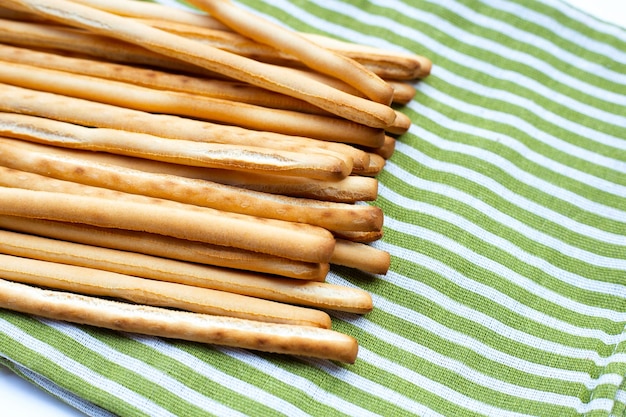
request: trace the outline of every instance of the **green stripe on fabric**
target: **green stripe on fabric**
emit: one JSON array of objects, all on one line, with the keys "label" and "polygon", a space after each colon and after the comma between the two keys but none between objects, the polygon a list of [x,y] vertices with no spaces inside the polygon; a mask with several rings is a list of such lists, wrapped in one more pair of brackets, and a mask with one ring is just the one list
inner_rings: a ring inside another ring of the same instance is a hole
[{"label": "green stripe on fabric", "polygon": [[[506,0],[512,3],[518,4],[524,7],[549,17],[565,27],[569,28],[580,33],[584,33],[586,37],[593,39],[597,41],[609,44],[616,44],[620,41],[614,37],[606,33],[589,26],[571,17],[555,7],[552,7],[549,3],[539,2],[529,2],[522,0]],[[566,5],[565,3],[557,0],[553,3],[561,3],[561,7],[566,9],[569,8],[576,10],[576,14],[589,15],[588,13],[580,11],[574,7]],[[603,22],[603,25],[610,26],[617,28],[617,26],[611,23]],[[618,28],[621,33],[625,33],[624,28]],[[596,17],[591,17],[591,20],[598,21]]]},{"label": "green stripe on fabric", "polygon": [[[576,248],[580,248],[590,252],[590,257],[596,254],[617,260],[623,259],[624,249],[623,245],[605,243],[564,228],[538,215],[505,200],[485,187],[454,174],[438,172],[419,164],[405,156],[398,153],[392,161],[408,172],[418,176],[428,175],[428,180],[445,185],[450,185],[455,189],[461,190],[471,196],[475,196],[480,201],[504,214],[534,229],[531,233],[541,233],[549,235]],[[446,202],[445,209],[453,211],[484,229],[502,238],[510,241],[527,252],[548,260],[557,267],[583,276],[606,282],[619,282],[624,273],[623,269],[613,268],[600,265],[593,265],[562,253],[531,238],[475,209],[464,202],[431,193],[430,196]],[[405,192],[406,196],[410,196],[413,189],[409,187]],[[403,211],[399,207],[396,211]]]},{"label": "green stripe on fabric", "polygon": [[[58,385],[101,407],[119,415],[149,416],[139,409],[129,404],[120,398],[114,393],[101,389],[91,381],[84,379],[68,370],[64,365],[48,359],[38,352],[10,337],[6,334],[0,333],[0,348],[3,356],[9,357],[15,361],[39,374],[44,375]],[[61,334],[30,316],[5,310],[0,310],[0,317],[20,329],[56,349],[58,344],[62,346],[66,344],[76,346],[78,342]],[[68,356],[74,359],[80,361],[78,353],[82,351],[78,349]]]},{"label": "green stripe on fabric", "polygon": [[[471,34],[480,33],[480,37],[505,46],[513,50],[528,54],[537,58],[564,73],[605,90],[619,94],[626,94],[626,85],[616,83],[590,72],[559,59],[553,55],[529,43],[523,38],[515,38],[504,32],[494,30],[488,25],[480,25],[462,16],[453,9],[447,7],[448,2],[441,4],[433,2],[420,2],[420,9],[444,17],[449,22],[463,29]],[[462,4],[487,17],[497,17],[497,11],[484,4],[474,1],[461,1]],[[412,6],[415,2],[405,2],[408,6]]]},{"label": "green stripe on fabric", "polygon": [[[448,364],[441,365],[419,357],[400,349],[389,343],[379,342],[379,346],[375,346],[382,356],[393,362],[410,369],[432,380],[436,383],[454,389],[461,395],[466,395],[488,406],[501,410],[508,410],[521,409],[530,410],[531,414],[544,413],[551,415],[573,415],[567,407],[539,403],[522,398],[509,395],[485,387],[467,378],[462,374],[447,368]],[[391,372],[385,372],[372,366],[371,373],[374,380],[382,381],[418,401],[422,401],[426,393],[412,389],[411,384],[411,379],[402,377]],[[452,400],[440,392],[431,392],[432,401],[439,406]],[[412,330],[409,323],[404,322],[395,327],[406,329],[399,333],[410,337],[419,337]],[[447,352],[453,354],[449,357],[470,361],[479,357],[465,357],[462,353],[453,349]],[[463,415],[464,409],[451,410],[447,415]],[[514,376],[510,374],[501,381],[515,381]],[[383,321],[394,320],[392,316]],[[362,334],[362,339],[368,336]],[[473,365],[478,365],[474,361]]]},{"label": "green stripe on fabric", "polygon": [[[397,25],[401,25],[411,28],[417,28],[426,35],[466,55],[494,65],[498,68],[520,74],[541,83],[549,83],[552,89],[574,99],[619,116],[615,104],[577,90],[556,80],[548,80],[545,74],[523,64],[509,60],[490,51],[467,44],[463,40],[452,36],[426,21],[418,22],[392,9],[382,8],[369,4],[362,9],[377,16],[386,16],[390,22],[385,28],[365,24],[361,21],[352,18],[349,13],[342,15],[339,23],[339,15],[331,14],[327,16],[329,20],[357,31],[367,31],[367,33],[385,38],[416,51],[421,51],[409,38],[402,36],[402,29]],[[449,68],[453,65],[459,67],[439,52],[430,50],[423,53],[439,65]],[[488,82],[487,85],[497,85],[483,74],[475,78],[470,76],[471,68],[461,66],[462,70],[454,71],[471,79]],[[304,2],[302,8],[319,16],[326,16],[327,10],[318,8],[314,3]],[[505,90],[516,89],[521,91],[525,87],[519,84],[514,86],[505,81],[503,85]],[[420,6],[420,2],[415,6]]]},{"label": "green stripe on fabric", "polygon": [[[260,416],[273,411],[261,403],[248,398],[241,393],[227,388],[201,374],[192,368],[170,359],[162,353],[146,345],[125,337],[120,337],[119,333],[109,332],[103,332],[96,329],[87,329],[89,334],[111,348],[124,354],[144,362],[155,369],[169,376],[186,387],[199,393],[204,392],[211,392],[211,398],[231,408],[240,412],[247,410],[258,410]],[[202,349],[206,352],[208,357],[207,363],[218,363],[222,364],[225,359],[221,354],[208,345],[202,345]],[[187,415],[194,410],[171,410],[178,415]],[[185,403],[185,397],[179,398],[175,401],[171,401],[172,405],[179,403]]]}]

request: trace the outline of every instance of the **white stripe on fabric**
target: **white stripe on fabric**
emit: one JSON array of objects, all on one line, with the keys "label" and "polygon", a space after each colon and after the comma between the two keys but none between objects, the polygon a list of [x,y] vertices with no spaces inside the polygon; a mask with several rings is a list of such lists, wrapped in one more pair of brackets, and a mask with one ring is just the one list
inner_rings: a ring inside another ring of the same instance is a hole
[{"label": "white stripe on fabric", "polygon": [[[535,127],[525,120],[511,113],[487,109],[455,98],[431,86],[427,82],[419,85],[419,93],[426,95],[464,112],[478,117],[508,125],[516,129],[523,131],[532,137],[566,153],[585,159],[590,162],[615,169],[620,169],[626,173],[626,162],[604,156],[563,140]],[[624,138],[615,137],[566,119],[525,98],[503,90],[499,90],[462,78],[442,67],[434,66],[430,75],[444,79],[452,84],[459,83],[457,90],[465,89],[471,93],[479,93],[481,96],[510,103],[526,111],[530,111],[539,118],[569,132],[583,137],[587,140],[601,144],[620,150],[626,150],[626,146]],[[619,127],[626,127],[626,117],[619,117],[615,119]]]},{"label": "white stripe on fabric", "polygon": [[[397,304],[379,295],[371,294],[375,308],[420,327],[429,332],[478,354],[493,362],[530,374],[544,377],[548,375],[553,379],[582,384],[588,389],[593,389],[602,384],[619,383],[623,377],[617,374],[604,374],[595,380],[588,372],[567,370],[551,367],[516,357],[496,349],[464,333],[454,330],[415,310]],[[611,358],[601,358],[596,351],[574,348],[534,336],[511,327],[494,318],[466,306],[422,283],[390,271],[386,276],[380,278],[405,290],[417,293],[453,314],[462,317],[501,335],[515,343],[522,344],[550,354],[591,361],[598,367],[603,367],[612,362]],[[332,311],[328,313],[358,327],[366,317],[351,320],[344,314]],[[327,282],[354,287],[351,283],[332,273]],[[374,332],[374,336],[386,342],[392,343]],[[403,350],[410,351],[410,347],[399,347]]]},{"label": "white stripe on fabric", "polygon": [[[488,216],[494,221],[502,224],[529,238],[537,243],[560,252],[565,255],[589,264],[600,267],[619,270],[626,270],[626,260],[599,255],[571,245],[566,242],[546,234],[541,231],[529,226],[466,192],[445,184],[437,183],[438,188],[434,188],[434,192],[450,197],[483,213]],[[450,169],[442,163],[438,165],[437,169],[442,172],[450,172],[470,180],[490,190],[495,190],[490,187],[491,183],[499,183],[472,171],[456,167]],[[392,162],[388,161],[385,169],[402,179],[407,183],[413,185],[414,181],[419,181],[418,177],[404,171],[399,172]],[[397,146],[398,151],[404,153],[423,164],[428,166],[427,155],[420,158],[419,151],[409,147]],[[608,233],[598,230],[593,234],[601,238],[591,237],[601,241]],[[624,245],[625,241],[616,236],[611,244]],[[576,233],[576,229],[572,229],[572,233]],[[545,218],[552,221],[549,216]]]},{"label": "white stripe on fabric", "polygon": [[27,378],[51,394],[57,397],[86,415],[93,417],[116,417],[114,414],[84,399],[65,389],[43,376],[11,360],[15,368]]},{"label": "white stripe on fabric", "polygon": [[[626,162],[604,156],[567,142],[535,127],[530,123],[513,114],[484,108],[455,98],[425,83],[420,86],[420,93],[432,98],[465,113],[473,115],[482,119],[503,124],[524,132],[532,138],[560,151],[594,164],[626,174]],[[604,144],[622,150],[626,150],[626,140],[612,137],[610,138],[597,131],[592,138],[587,138],[593,141],[602,142],[599,139],[605,136]],[[593,183],[603,182],[610,186],[610,182],[595,177]],[[411,102],[408,106],[413,109],[413,105],[420,105],[416,102]],[[501,132],[494,132],[501,136],[510,137]],[[626,128],[626,116],[621,122]],[[433,75],[437,76],[437,67],[433,71]],[[578,129],[583,133],[584,129],[582,126]],[[548,158],[541,156],[544,160]],[[463,122],[458,124],[462,126]]]},{"label": "white stripe on fabric", "polygon": [[[371,364],[411,383],[445,400],[457,405],[462,408],[483,414],[501,417],[527,417],[528,415],[510,411],[487,404],[473,398],[465,395],[454,389],[418,373],[398,365],[378,355],[362,346],[359,351],[359,356],[360,360]],[[346,374],[344,378],[349,381],[363,379],[364,378],[346,368],[340,368],[336,371]],[[311,360],[309,362],[320,368],[329,367],[339,368],[333,364],[321,364]],[[408,411],[414,410],[417,404],[413,405],[409,403],[404,408]],[[398,405],[398,393],[397,395],[387,399]],[[369,383],[371,381],[363,381]]]},{"label": "white stripe on fabric", "polygon": [[[581,45],[587,45],[587,49],[610,57],[619,62],[626,63],[626,55],[623,50],[618,49],[607,43],[595,40],[587,36],[583,33],[575,31],[567,27],[560,24],[557,20],[538,12],[515,3],[496,0],[480,0],[485,1],[492,7],[501,9],[520,16],[524,16],[525,19],[536,23],[551,31],[556,35],[564,38]],[[602,22],[596,18],[582,12],[568,4],[559,0],[544,0],[542,1],[550,7],[556,9],[572,19],[599,32],[615,37],[626,42],[626,33],[623,28]]]},{"label": "white stripe on fabric", "polygon": [[[323,361],[312,358],[303,358],[303,361],[327,373],[352,385],[356,385],[361,389],[367,392],[372,393],[384,400],[391,403],[400,408],[412,413],[417,413],[422,417],[445,417],[425,405],[405,396],[400,393],[371,380],[367,379],[360,375],[352,372],[348,369],[339,367],[335,364],[328,361]],[[365,350],[360,346],[359,355],[359,360],[363,360],[362,354]],[[418,381],[410,381],[413,385],[423,387]],[[355,417],[361,417],[357,414],[354,414]]]},{"label": "white stripe on fabric", "polygon": [[396,0],[370,0],[373,4],[394,10],[402,10],[403,14],[414,20],[432,25],[448,35],[468,45],[485,50],[522,65],[529,65],[541,72],[544,76],[592,97],[600,97],[604,100],[616,104],[626,104],[626,96],[586,83],[581,79],[573,77],[555,68],[550,64],[524,52],[510,49],[502,43],[495,42],[475,35],[454,25],[432,13],[411,7],[406,3],[402,3]]},{"label": "white stripe on fabric", "polygon": [[[459,375],[460,377],[483,387],[494,390],[506,395],[519,398],[566,407],[574,407],[579,411],[585,404],[577,397],[542,391],[513,384],[487,375],[475,369],[452,357],[447,356],[403,337],[367,320],[356,320],[352,323],[361,329],[373,335],[396,347],[400,347],[409,354]],[[372,352],[368,356],[366,348],[360,348],[359,353],[359,359],[369,362],[373,366],[380,368],[409,382],[415,381],[418,374],[412,370],[394,363]],[[458,404],[465,403],[466,398],[457,398],[452,393],[446,399]],[[547,374],[539,375],[544,378],[553,378],[549,371]],[[439,393],[436,387],[426,388],[432,392]],[[346,319],[342,314],[336,314],[338,318]],[[485,355],[479,352],[480,357]]]},{"label": "white stripe on fabric", "polygon": [[[441,149],[462,153],[495,165],[531,188],[535,188],[594,214],[616,221],[626,222],[626,211],[599,203],[547,181],[527,171],[520,168],[507,159],[493,152],[480,147],[448,140],[427,130],[421,126],[414,124],[409,129],[409,133]],[[424,115],[433,122],[450,129],[499,143],[515,151],[520,157],[531,161],[551,171],[577,181],[606,193],[621,197],[620,191],[626,195],[626,188],[599,178],[549,159],[531,150],[521,143],[508,136],[456,121],[425,106],[415,103],[410,103],[411,109]],[[576,230],[596,230],[592,235],[599,233],[607,236],[604,240],[611,242],[621,241],[623,235],[618,235],[597,229],[591,226],[581,224],[570,218],[567,223],[575,222],[579,225]],[[475,176],[482,177],[484,183],[490,183],[508,194],[512,193],[494,180],[476,172]],[[446,165],[453,173],[452,164],[441,161],[433,164]],[[398,141],[398,148],[406,146],[402,141]],[[470,171],[466,168],[458,166],[459,171]],[[611,234],[617,238],[608,238]],[[551,216],[555,213],[549,210]]]},{"label": "white stripe on fabric", "polygon": [[592,61],[587,60],[578,55],[563,49],[548,39],[538,36],[531,32],[520,29],[504,21],[493,18],[473,10],[461,3],[449,0],[441,1],[428,0],[429,2],[444,7],[471,22],[477,25],[500,33],[522,43],[542,50],[566,64],[594,75],[605,79],[611,82],[626,85],[626,74],[622,72],[618,72]]},{"label": "white stripe on fabric", "polygon": [[9,337],[35,351],[41,356],[52,362],[62,364],[65,370],[84,382],[88,385],[97,387],[129,405],[138,409],[149,415],[162,417],[174,415],[153,402],[120,384],[101,375],[72,358],[67,356],[53,347],[26,333],[21,329],[5,320],[0,318],[0,324],[2,327],[2,332],[8,335]]},{"label": "white stripe on fabric", "polygon": [[[301,389],[303,393],[315,401],[320,402],[344,414],[349,415],[369,417],[375,417],[379,415],[372,412],[361,407],[325,390],[308,379],[291,373],[267,360],[252,353],[241,349],[228,349],[218,348],[225,354],[248,364],[259,371],[274,377],[291,386]],[[337,377],[332,371],[325,373],[333,377]],[[377,396],[376,392],[367,392],[369,394]],[[378,395],[379,398],[385,399],[384,396]],[[346,382],[351,384],[350,380]]]},{"label": "white stripe on fabric", "polygon": [[[618,312],[588,305],[577,302],[538,284],[532,280],[462,245],[446,236],[428,229],[388,218],[386,222],[386,228],[417,236],[423,240],[428,241],[462,257],[472,264],[489,271],[509,283],[516,285],[518,289],[510,287],[510,291],[523,289],[543,300],[579,314],[608,320],[618,323],[625,320],[626,312]],[[446,264],[431,258],[425,258],[426,263],[437,265],[435,268],[429,267],[466,289],[488,298],[512,311],[523,315],[529,319],[553,328],[579,337],[596,338],[607,344],[612,345],[626,340],[626,335],[611,335],[599,329],[591,329],[579,327],[538,311],[491,287],[468,278],[456,271]],[[403,257],[408,261],[417,262],[410,257]]]},{"label": "white stripe on fabric", "polygon": [[[600,109],[553,90],[541,83],[520,73],[498,67],[492,64],[459,52],[427,36],[415,28],[402,25],[385,17],[369,15],[357,8],[329,0],[317,3],[319,6],[356,19],[364,23],[384,28],[394,27],[407,41],[420,44],[457,63],[461,63],[492,78],[508,81],[542,96],[547,99],[570,108],[574,111],[611,124],[619,125],[621,118],[617,115]],[[367,37],[357,32],[348,30],[347,28],[317,19],[315,23],[317,28],[358,43],[364,43],[383,48],[394,44],[371,37]],[[312,24],[311,15],[286,2],[280,1],[281,9],[283,4],[289,7],[288,11],[307,23]]]},{"label": "white stripe on fabric", "polygon": [[[219,383],[223,382],[240,389],[241,384],[245,384],[246,389],[250,389],[250,395],[272,408],[286,410],[288,415],[302,415],[303,411],[290,404],[284,405],[285,401],[251,385],[222,373],[196,357],[161,340],[134,334],[127,334],[127,336],[160,352],[214,381]],[[373,414],[322,389],[309,380],[291,373],[276,365],[250,352],[239,349],[214,346],[214,349],[243,362],[266,374],[300,390],[303,394],[317,400],[317,396],[326,398],[333,408],[349,415],[350,410],[358,411],[359,416],[374,416]],[[287,409],[293,409],[294,414],[290,414]]]},{"label": "white stripe on fabric", "polygon": [[92,336],[69,323],[55,321],[44,319],[40,319],[40,321],[77,341],[85,347],[115,363],[124,368],[131,370],[146,379],[163,388],[187,402],[206,411],[217,412],[226,415],[230,415],[244,417],[244,415],[193,390],[179,381],[140,360],[136,359],[121,352],[100,341]]},{"label": "white stripe on fabric", "polygon": [[[504,251],[524,263],[529,264],[555,278],[574,287],[589,291],[607,295],[616,296],[620,294],[626,294],[626,285],[590,279],[569,271],[559,268],[542,258],[527,252],[512,242],[490,232],[459,215],[435,205],[410,199],[401,195],[390,189],[385,184],[379,184],[379,194],[395,204],[422,213],[427,214],[454,225],[479,239]],[[420,189],[446,196],[453,197],[448,186],[437,183],[433,183],[417,177],[404,177],[408,183]],[[396,168],[389,171],[396,174]],[[391,169],[393,164],[389,163]]]}]

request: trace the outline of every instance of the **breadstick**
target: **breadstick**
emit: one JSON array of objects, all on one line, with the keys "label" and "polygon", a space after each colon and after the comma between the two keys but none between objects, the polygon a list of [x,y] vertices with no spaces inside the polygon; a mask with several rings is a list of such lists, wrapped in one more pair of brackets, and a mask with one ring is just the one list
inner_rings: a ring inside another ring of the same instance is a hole
[{"label": "breadstick", "polygon": [[279,323],[326,328],[331,328],[330,316],[318,310],[290,305],[227,292],[144,278],[102,270],[23,257],[0,254],[0,277],[13,281],[83,294],[118,298],[140,304],[173,308],[207,314],[240,318],[273,323]]},{"label": "breadstick", "polygon": [[129,83],[157,89],[176,91],[200,95],[272,108],[297,111],[305,113],[329,115],[329,113],[306,102],[281,94],[276,93],[240,82],[178,74],[92,59],[64,56],[57,53],[46,52],[0,44],[0,59],[7,61],[97,77]]},{"label": "breadstick", "polygon": [[87,296],[57,291],[45,290],[0,279],[0,308],[31,314],[53,319],[101,327],[109,329],[191,341],[285,354],[309,356],[352,363],[356,360],[358,349],[357,341],[353,337],[328,329],[322,329],[313,327],[268,323],[229,317],[213,316],[148,306],[134,305]]},{"label": "breadstick", "polygon": [[376,274],[386,274],[390,266],[390,254],[386,252],[365,244],[342,239],[337,239],[331,262],[333,264],[345,266]]},{"label": "breadstick", "polygon": [[332,255],[335,242],[333,236],[325,229],[304,224],[270,219],[263,219],[205,208],[189,210],[156,204],[149,204],[126,201],[111,201],[107,199],[52,192],[0,187],[0,214],[88,224],[96,226],[148,232],[185,239],[238,248],[309,262],[327,263]]},{"label": "breadstick", "polygon": [[358,243],[371,243],[377,241],[383,237],[383,231],[382,229],[378,231],[367,232],[349,231],[337,231],[333,233],[337,239],[342,239]]},{"label": "breadstick", "polygon": [[117,229],[107,229],[75,223],[67,223],[0,215],[0,227],[9,230],[89,245],[145,254],[158,257],[234,269],[264,273],[302,280],[323,281],[329,270],[329,264],[309,263],[240,249],[184,240],[155,234]]},{"label": "breadstick", "polygon": [[341,159],[347,167],[353,166],[353,170],[362,170],[369,165],[369,155],[365,152],[347,144],[321,141],[303,137],[256,131],[162,114],[153,114],[65,96],[16,87],[0,83],[0,111],[26,114],[88,126],[110,128],[148,134],[161,137],[211,143],[218,143],[247,146],[257,146],[273,149],[303,153],[324,153]]},{"label": "breadstick", "polygon": [[316,139],[348,143],[372,147],[381,146],[384,141],[384,131],[334,117],[330,117],[270,108],[174,91],[157,90],[120,82],[8,62],[0,60],[0,82],[19,86],[147,112],[170,114],[202,119],[257,130],[310,137]]},{"label": "breadstick", "polygon": [[[393,124],[384,130],[391,134],[397,135],[401,135],[407,132],[411,126],[412,120],[408,116],[403,113],[396,111],[396,118]],[[384,139],[383,141],[380,146],[384,143]]]},{"label": "breadstick", "polygon": [[378,148],[364,148],[366,151],[377,154],[387,160],[392,156],[395,151],[396,143],[396,138],[392,137],[393,136],[386,135],[384,145]]},{"label": "breadstick", "polygon": [[369,293],[360,289],[320,282],[287,279],[265,274],[241,271],[173,260],[131,252],[117,250],[0,230],[0,252],[11,255],[103,270],[157,280],[222,291],[286,303],[363,314],[372,310],[372,299]]},{"label": "breadstick", "polygon": [[307,66],[319,72],[330,75],[343,81],[361,91],[369,98],[377,102],[390,105],[393,92],[390,86],[374,74],[355,61],[319,46],[294,32],[251,13],[235,5],[229,1],[215,0],[191,0],[191,3],[200,9],[206,11],[215,18],[238,33],[264,44],[272,46],[279,50],[289,53],[297,57]]},{"label": "breadstick", "polygon": [[360,175],[371,176],[375,176],[379,174],[382,170],[387,161],[382,156],[377,153],[370,153],[369,158],[370,156],[370,164],[367,170],[360,171]]},{"label": "breadstick", "polygon": [[[373,47],[346,42],[318,34],[300,33],[298,34],[317,44],[338,53],[342,53],[366,66],[374,73],[378,69],[405,79],[409,77],[425,78],[430,72],[432,64],[428,58],[413,54],[391,51]],[[225,31],[229,29],[211,16],[177,9],[156,4],[125,0],[74,0],[74,1],[124,16],[168,22],[173,22],[186,25]]]},{"label": "breadstick", "polygon": [[149,135],[110,129],[91,129],[67,123],[52,121],[42,118],[0,112],[0,135],[68,148],[108,152],[186,165],[233,170],[242,170],[248,172],[272,172],[309,178],[326,179],[342,179],[350,173],[341,160],[331,155],[297,153],[258,147],[197,142],[165,139]]},{"label": "breadstick", "polygon": [[16,0],[10,3],[25,7],[30,11],[69,25],[85,28],[94,32],[139,45],[147,49],[197,65],[204,68],[245,82],[301,99],[349,120],[372,127],[383,128],[392,124],[395,118],[395,112],[387,105],[350,95],[321,83],[300,77],[297,73],[285,68],[261,63],[177,36],[126,18],[66,0]]},{"label": "breadstick", "polygon": [[138,46],[119,40],[66,27],[38,22],[20,22],[2,18],[0,22],[0,41],[7,44],[36,48],[50,49],[82,54],[116,62],[122,62],[161,68],[189,73],[216,76],[207,70],[182,61],[178,61]]},{"label": "breadstick", "polygon": [[81,157],[84,153],[72,153],[46,146],[28,144],[0,137],[0,180],[2,186],[62,192],[120,199],[122,194],[104,189],[116,190],[131,195],[139,195],[163,199],[236,213],[314,225],[333,231],[338,230],[369,231],[378,230],[382,227],[383,217],[382,210],[372,206],[335,203],[267,194],[200,180],[188,179],[174,175],[151,174],[134,169],[94,163]]},{"label": "breadstick", "polygon": [[413,85],[406,82],[390,80],[387,80],[394,90],[394,103],[400,105],[405,105],[409,103],[415,96],[417,92],[416,88]]},{"label": "breadstick", "polygon": [[324,181],[299,177],[262,174],[251,175],[242,171],[233,171],[185,166],[103,153],[83,153],[82,158],[97,163],[101,163],[124,167],[157,174],[173,175],[188,178],[205,180],[266,193],[335,202],[354,203],[358,201],[372,201],[377,198],[378,190],[378,182],[375,178],[353,175],[337,181]]}]

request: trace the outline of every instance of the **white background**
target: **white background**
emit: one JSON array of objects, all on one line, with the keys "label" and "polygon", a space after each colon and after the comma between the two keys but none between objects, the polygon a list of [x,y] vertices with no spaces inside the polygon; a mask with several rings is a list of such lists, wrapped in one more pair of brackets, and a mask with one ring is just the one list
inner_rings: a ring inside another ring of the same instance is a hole
[{"label": "white background", "polygon": [[[83,414],[37,387],[32,385],[16,375],[0,364],[0,404],[2,408],[1,413],[11,417],[28,417],[40,415],[48,417],[85,417]],[[567,0],[576,7],[595,15],[601,19],[621,25],[626,27],[626,0]]]}]

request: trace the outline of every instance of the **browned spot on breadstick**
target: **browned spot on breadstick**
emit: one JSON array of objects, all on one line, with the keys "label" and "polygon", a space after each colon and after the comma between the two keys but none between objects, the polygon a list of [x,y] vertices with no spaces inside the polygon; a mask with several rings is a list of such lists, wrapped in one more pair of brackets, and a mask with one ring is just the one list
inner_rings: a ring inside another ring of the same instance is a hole
[{"label": "browned spot on breadstick", "polygon": [[248,59],[190,40],[153,28],[130,19],[64,0],[16,0],[14,3],[33,12],[70,25],[86,28],[92,31],[136,44],[159,53],[182,60],[245,82],[301,99],[347,119],[372,127],[383,128],[392,124],[396,113],[386,105],[359,98],[310,80],[305,81],[296,73],[286,68],[269,65]]},{"label": "browned spot on breadstick", "polygon": [[[13,281],[84,294],[118,298],[141,304],[173,308],[207,314],[242,318],[266,322],[279,323],[327,328],[331,327],[330,317],[325,313],[318,310],[303,308],[228,292],[190,286],[182,284],[154,280],[92,268],[39,260],[30,258],[27,252],[26,257],[20,257],[0,254],[0,277]],[[11,239],[13,234],[0,231],[3,238]],[[7,243],[3,241],[0,245],[0,252]],[[59,244],[51,241],[51,245]]]},{"label": "browned spot on breadstick", "polygon": [[0,230],[0,252],[12,255],[110,271],[124,274],[222,291],[286,303],[364,314],[372,310],[372,298],[365,290],[320,282],[288,279],[271,275],[230,269],[179,261],[125,251],[117,250]]},{"label": "browned spot on breadstick", "polygon": [[96,226],[148,232],[190,240],[240,248],[310,262],[328,262],[332,254],[335,242],[333,236],[325,229],[303,224],[270,219],[263,219],[205,208],[195,208],[191,210],[156,204],[149,204],[127,201],[112,201],[103,198],[87,197],[61,193],[0,187],[0,214],[88,224]]},{"label": "browned spot on breadstick", "polygon": [[63,292],[38,289],[27,285],[0,280],[0,307],[12,310],[59,320],[85,324],[116,330],[230,346],[277,353],[310,356],[352,363],[356,360],[358,345],[354,338],[332,330],[312,327],[267,323],[235,318],[204,315],[196,313],[168,310],[156,307],[127,304],[93,297]]},{"label": "browned spot on breadstick", "polygon": [[342,239],[358,243],[371,243],[377,241],[383,237],[383,231],[382,229],[378,231],[367,232],[351,231],[339,231],[333,233],[337,239]]},{"label": "browned spot on breadstick", "polygon": [[302,280],[323,281],[329,270],[329,264],[308,263],[271,255],[234,248],[184,240],[155,234],[117,229],[107,229],[75,223],[67,223],[0,215],[0,228],[46,237],[89,245],[145,254],[159,257],[227,268],[265,273]]}]

